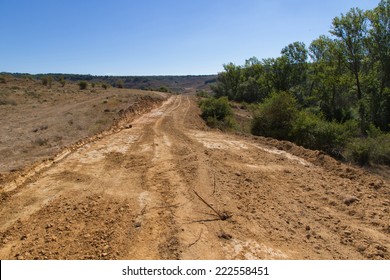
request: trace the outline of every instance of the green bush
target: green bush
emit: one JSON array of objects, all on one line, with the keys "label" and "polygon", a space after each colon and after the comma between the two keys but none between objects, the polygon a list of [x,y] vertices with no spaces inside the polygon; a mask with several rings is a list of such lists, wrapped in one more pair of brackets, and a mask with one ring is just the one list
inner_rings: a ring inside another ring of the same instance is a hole
[{"label": "green bush", "polygon": [[7,81],[5,76],[4,75],[0,75],[0,83],[6,83]]},{"label": "green bush", "polygon": [[383,133],[374,137],[356,138],[352,139],[348,144],[345,151],[345,156],[347,160],[354,162],[360,165],[369,165],[372,163],[390,165],[390,133],[385,134]]},{"label": "green bush", "polygon": [[43,85],[48,87],[51,88],[52,84],[52,77],[50,76],[45,76],[41,78],[41,81]]},{"label": "green bush", "polygon": [[108,87],[109,86],[105,83],[103,83],[102,86],[102,88],[106,90]]},{"label": "green bush", "polygon": [[124,87],[124,83],[123,80],[119,79],[116,81],[116,87],[119,88],[123,88]]},{"label": "green bush", "polygon": [[270,97],[266,98],[262,104],[260,104],[253,120],[251,130],[252,134],[275,138],[278,139],[289,140],[290,132],[293,126],[293,124],[298,114],[296,99],[290,94],[286,92],[281,92],[279,93],[273,93]]},{"label": "green bush", "polygon": [[347,140],[358,128],[358,124],[355,122],[350,122],[343,124],[335,122],[329,122],[312,113],[304,111],[300,111],[293,124],[290,134],[290,137],[292,141],[307,148],[321,150],[333,156],[340,157],[345,147]]},{"label": "green bush", "polygon": [[65,78],[61,76],[59,79],[59,83],[60,83],[62,87],[64,87],[66,83]]},{"label": "green bush", "polygon": [[164,86],[161,86],[157,91],[168,93],[170,92],[168,88]]},{"label": "green bush", "polygon": [[212,96],[207,92],[202,90],[201,90],[199,91],[197,91],[196,96],[202,98],[208,98]]},{"label": "green bush", "polygon": [[200,107],[202,111],[201,117],[203,118],[210,127],[225,129],[234,127],[234,122],[233,113],[231,108],[227,97],[222,97],[218,99],[211,97],[200,101]]},{"label": "green bush", "polygon": [[367,165],[369,164],[372,157],[373,149],[372,143],[371,143],[370,139],[364,138],[355,138],[348,143],[345,153],[345,156],[347,160],[351,161],[363,166],[363,165]]},{"label": "green bush", "polygon": [[88,85],[87,81],[81,81],[78,83],[80,90],[83,90],[87,88],[88,86]]}]

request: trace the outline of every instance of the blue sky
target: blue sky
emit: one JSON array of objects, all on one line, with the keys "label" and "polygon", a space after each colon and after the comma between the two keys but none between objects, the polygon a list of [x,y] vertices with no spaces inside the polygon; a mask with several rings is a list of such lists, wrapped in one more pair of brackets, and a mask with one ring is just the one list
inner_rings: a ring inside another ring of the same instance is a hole
[{"label": "blue sky", "polygon": [[351,7],[358,7],[365,10],[374,8],[380,0],[208,0],[89,0],[0,0],[0,72],[47,73],[72,73],[102,75],[174,75],[213,74],[222,71],[224,63],[244,64],[245,59],[255,56],[259,58],[277,57],[283,47],[295,41],[302,41],[307,45],[319,36],[328,33],[333,18],[347,12]]}]

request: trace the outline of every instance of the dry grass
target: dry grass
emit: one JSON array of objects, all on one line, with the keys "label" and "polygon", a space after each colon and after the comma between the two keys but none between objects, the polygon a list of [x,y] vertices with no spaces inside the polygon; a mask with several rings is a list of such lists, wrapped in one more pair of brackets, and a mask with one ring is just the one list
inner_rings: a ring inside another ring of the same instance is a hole
[{"label": "dry grass", "polygon": [[0,116],[1,120],[0,131],[0,150],[3,156],[7,150],[7,156],[0,157],[0,173],[8,172],[15,169],[19,169],[34,162],[47,158],[57,153],[64,147],[84,138],[100,132],[110,127],[114,122],[120,118],[120,112],[124,111],[141,97],[148,95],[154,96],[156,100],[162,98],[150,92],[135,90],[112,88],[105,89],[98,87],[81,90],[77,83],[66,82],[64,86],[59,82],[53,81],[51,87],[43,85],[41,81],[37,80],[7,77],[6,83],[0,83]]}]

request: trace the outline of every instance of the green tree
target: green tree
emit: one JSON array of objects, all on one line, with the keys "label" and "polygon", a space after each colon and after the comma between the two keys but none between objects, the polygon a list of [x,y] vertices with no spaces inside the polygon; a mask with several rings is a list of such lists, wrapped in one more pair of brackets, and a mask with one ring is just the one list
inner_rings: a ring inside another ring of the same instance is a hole
[{"label": "green tree", "polygon": [[344,121],[351,118],[351,104],[353,104],[353,99],[349,93],[349,89],[352,85],[346,68],[344,63],[344,59],[341,51],[339,50],[341,46],[338,41],[333,40],[326,36],[321,36],[312,42],[309,48],[309,53],[312,60],[313,61],[309,67],[308,76],[310,83],[310,93],[317,101],[316,105],[319,106],[326,119],[329,121],[337,120],[338,121]]},{"label": "green tree", "polygon": [[232,63],[223,65],[225,71],[218,74],[217,83],[216,85],[212,87],[212,88],[215,93],[216,97],[227,96],[231,100],[241,100],[243,95],[239,92],[241,80],[241,67],[237,66]]},{"label": "green tree", "polygon": [[354,77],[357,90],[357,97],[359,104],[359,108],[358,108],[360,119],[362,132],[364,132],[367,126],[366,119],[366,111],[363,102],[363,93],[361,83],[361,75],[363,60],[367,54],[367,50],[365,42],[367,37],[367,18],[363,10],[357,8],[353,8],[346,14],[333,19],[332,28],[330,32],[338,39],[342,47],[340,49],[345,60],[346,67],[350,70]]},{"label": "green tree", "polygon": [[390,57],[390,1],[382,0],[376,8],[366,13],[370,23],[369,35],[367,41],[367,46],[369,50],[369,61],[370,59],[369,70],[370,73],[367,78],[369,85],[368,89],[370,96],[370,107],[373,121],[375,125],[386,131],[390,130]]}]

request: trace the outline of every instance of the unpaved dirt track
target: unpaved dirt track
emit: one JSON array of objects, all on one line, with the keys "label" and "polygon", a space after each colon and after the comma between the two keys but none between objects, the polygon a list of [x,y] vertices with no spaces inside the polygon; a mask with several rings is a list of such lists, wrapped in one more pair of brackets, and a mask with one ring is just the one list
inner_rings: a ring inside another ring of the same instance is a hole
[{"label": "unpaved dirt track", "polygon": [[[343,165],[319,153],[315,160],[304,153],[300,157],[268,146],[265,140],[227,134],[207,129],[201,119],[195,100],[187,96],[172,96],[161,106],[131,122],[132,127],[104,137],[86,145],[56,161],[18,187],[12,181],[4,186],[0,209],[0,259],[390,259],[390,199],[389,182],[354,168]],[[205,202],[226,218],[222,221]]]}]

